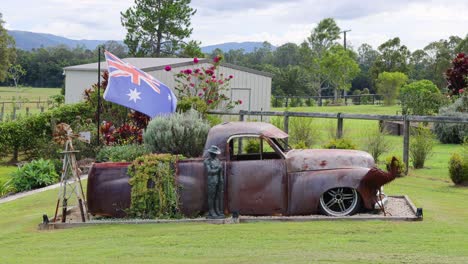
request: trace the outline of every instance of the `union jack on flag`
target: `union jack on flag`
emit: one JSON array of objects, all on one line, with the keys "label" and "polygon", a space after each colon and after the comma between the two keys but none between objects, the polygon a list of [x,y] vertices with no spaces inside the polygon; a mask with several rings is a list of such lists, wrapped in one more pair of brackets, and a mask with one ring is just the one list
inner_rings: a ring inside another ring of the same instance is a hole
[{"label": "union jack on flag", "polygon": [[171,89],[152,76],[145,72],[128,63],[123,61],[116,56],[105,50],[105,55],[108,66],[109,76],[108,84],[103,96],[105,100],[113,102],[141,112],[151,117],[155,117],[158,114],[175,112],[177,100]]}]

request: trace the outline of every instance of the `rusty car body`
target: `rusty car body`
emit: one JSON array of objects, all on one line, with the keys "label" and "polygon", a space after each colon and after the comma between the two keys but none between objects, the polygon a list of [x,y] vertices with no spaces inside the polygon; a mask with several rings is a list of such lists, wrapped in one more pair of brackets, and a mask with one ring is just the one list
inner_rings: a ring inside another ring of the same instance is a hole
[{"label": "rusty car body", "polygon": [[[244,215],[307,215],[321,212],[333,216],[351,215],[363,208],[373,209],[377,201],[377,193],[381,186],[392,179],[382,178],[379,173],[370,173],[375,164],[372,156],[366,152],[354,150],[320,149],[294,150],[286,145],[287,134],[269,123],[257,122],[229,122],[212,127],[209,132],[205,146],[206,150],[212,145],[218,146],[221,152],[218,156],[223,165],[225,181],[224,203],[226,214],[235,212]],[[178,189],[180,201],[179,208],[184,215],[191,216],[202,214],[207,211],[207,191],[206,176],[203,161],[207,154],[202,157],[178,161],[175,179]],[[129,205],[130,191],[121,173],[112,180],[107,177],[100,180],[91,173],[88,183],[88,197],[90,213],[117,216],[111,213],[118,210],[109,203]],[[126,201],[108,201],[105,206],[106,192],[117,195]],[[95,201],[100,201],[99,207],[91,205]]]}]

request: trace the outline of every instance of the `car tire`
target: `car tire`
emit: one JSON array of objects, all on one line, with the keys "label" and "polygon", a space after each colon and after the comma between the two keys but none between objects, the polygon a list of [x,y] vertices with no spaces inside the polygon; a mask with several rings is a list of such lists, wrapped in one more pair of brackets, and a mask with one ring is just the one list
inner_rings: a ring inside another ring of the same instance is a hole
[{"label": "car tire", "polygon": [[327,215],[336,217],[353,215],[359,211],[361,207],[361,198],[358,192],[353,188],[343,187],[339,187],[328,190],[322,194],[320,198],[319,205],[321,212]]}]

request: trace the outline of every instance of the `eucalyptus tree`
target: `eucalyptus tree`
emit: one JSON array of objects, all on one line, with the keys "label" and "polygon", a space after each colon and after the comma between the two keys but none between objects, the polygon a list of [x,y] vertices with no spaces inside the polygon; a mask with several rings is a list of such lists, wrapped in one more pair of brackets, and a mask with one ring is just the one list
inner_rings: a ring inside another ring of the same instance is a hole
[{"label": "eucalyptus tree", "polygon": [[14,63],[16,55],[15,48],[15,43],[13,38],[9,35],[8,35],[7,31],[3,26],[5,22],[2,19],[2,13],[0,13],[0,82],[3,82],[7,78],[8,74],[8,70],[10,67],[10,65]]}]

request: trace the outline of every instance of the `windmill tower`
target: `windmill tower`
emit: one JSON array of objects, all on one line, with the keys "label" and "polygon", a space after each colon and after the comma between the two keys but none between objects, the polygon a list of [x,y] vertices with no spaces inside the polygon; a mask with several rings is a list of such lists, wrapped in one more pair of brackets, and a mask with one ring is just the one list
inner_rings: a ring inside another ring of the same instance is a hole
[{"label": "windmill tower", "polygon": [[[55,126],[54,141],[60,144],[64,145],[64,151],[61,152],[64,156],[59,192],[53,222],[57,221],[61,218],[62,223],[66,222],[68,208],[74,206],[78,207],[80,212],[82,222],[86,222],[89,217],[87,211],[87,205],[80,177],[81,172],[78,167],[75,155],[78,151],[74,149],[72,140],[75,138],[79,140],[86,141],[82,138],[80,138],[79,134],[74,134],[70,126],[64,123],[61,123]],[[59,208],[62,208],[62,212],[61,216],[58,215]]]}]

